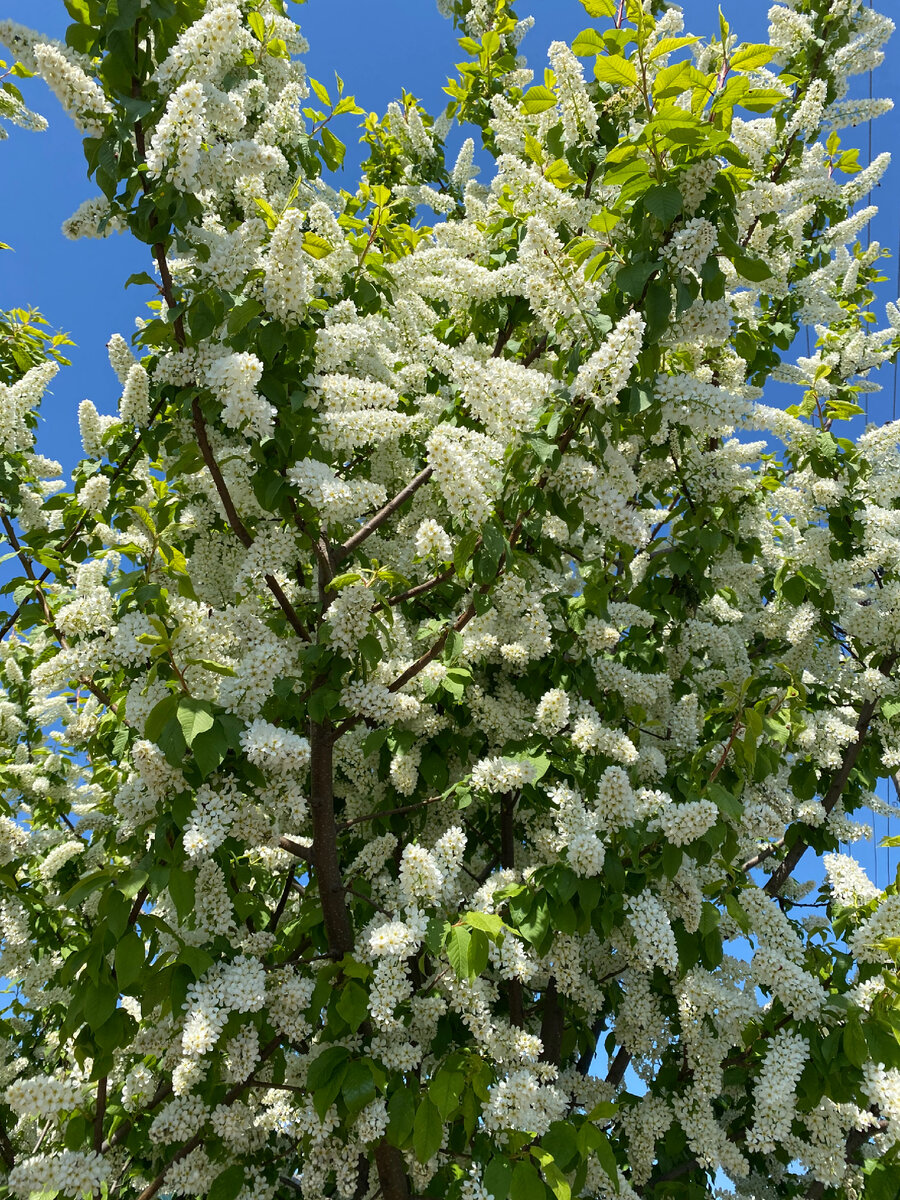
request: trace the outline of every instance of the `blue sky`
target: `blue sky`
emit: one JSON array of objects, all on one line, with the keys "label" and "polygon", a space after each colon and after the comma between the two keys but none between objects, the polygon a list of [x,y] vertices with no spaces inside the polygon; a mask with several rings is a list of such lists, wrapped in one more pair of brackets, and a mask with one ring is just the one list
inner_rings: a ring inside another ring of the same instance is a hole
[{"label": "blue sky", "polygon": [[[113,331],[129,336],[150,289],[122,289],[128,274],[150,269],[147,248],[115,235],[107,240],[68,242],[59,226],[95,188],[86,178],[79,136],[41,81],[24,81],[29,101],[50,120],[50,130],[38,135],[15,129],[0,147],[3,187],[0,191],[0,239],[13,245],[15,253],[0,253],[0,308],[35,304],[54,326],[68,330],[76,343],[70,352],[73,366],[61,373],[45,403],[40,449],[72,467],[80,455],[76,413],[81,398],[90,397],[102,412],[115,412],[120,389],[107,362],[105,344]],[[463,58],[450,23],[440,17],[432,0],[311,0],[291,7],[312,47],[306,61],[310,73],[330,87],[336,70],[364,109],[382,112],[405,86],[436,115],[448,99],[441,90],[455,63]],[[522,47],[535,71],[542,72],[550,42],[571,39],[591,22],[578,0],[520,0],[517,11],[536,20]],[[898,247],[900,243],[900,206],[890,201],[900,181],[900,164],[895,164],[872,199],[883,207],[870,233],[894,254],[884,265],[888,281],[881,286],[879,324],[883,323],[883,302],[898,297]],[[0,14],[61,38],[69,21],[61,0],[0,0]],[[724,11],[740,40],[766,41],[768,0],[722,0]],[[718,31],[718,4],[712,0],[684,0],[686,30],[703,35]],[[873,95],[900,98],[900,34],[888,48],[888,61],[874,77]],[[900,145],[900,108],[871,125],[871,155]],[[898,851],[875,850],[871,844],[856,853],[882,886],[890,880],[899,858]],[[871,419],[881,422],[895,416],[896,371],[883,372],[883,393],[869,398]],[[353,190],[360,153],[351,116],[336,131],[349,146],[342,184]],[[869,160],[869,129],[865,126],[842,133],[845,147],[858,145],[861,163]],[[869,78],[852,80],[852,95],[868,95]],[[879,837],[889,830],[881,817],[875,825]],[[457,131],[449,140],[454,150],[465,135]]]}]

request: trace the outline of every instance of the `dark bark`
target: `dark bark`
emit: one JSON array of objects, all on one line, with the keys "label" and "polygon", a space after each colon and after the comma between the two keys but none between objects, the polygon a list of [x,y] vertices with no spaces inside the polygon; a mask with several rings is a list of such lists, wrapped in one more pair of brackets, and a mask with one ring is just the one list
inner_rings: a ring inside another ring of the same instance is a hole
[{"label": "dark bark", "polygon": [[555,977],[551,976],[544,991],[542,1001],[542,1018],[540,1036],[543,1045],[542,1060],[560,1066],[563,1025],[562,1012]]}]

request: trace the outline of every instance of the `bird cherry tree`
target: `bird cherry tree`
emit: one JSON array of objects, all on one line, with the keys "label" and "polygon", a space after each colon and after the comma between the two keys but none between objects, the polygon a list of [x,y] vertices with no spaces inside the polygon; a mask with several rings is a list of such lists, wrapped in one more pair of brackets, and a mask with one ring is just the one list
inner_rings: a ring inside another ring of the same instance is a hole
[{"label": "bird cherry tree", "polygon": [[[69,237],[121,233],[143,244],[157,297],[131,337],[112,334],[109,402],[78,409],[84,452],[70,486],[39,448],[39,404],[60,366],[46,340],[9,323],[0,357],[0,520],[10,550],[2,627],[0,925],[7,1004],[0,1019],[0,1152],[3,1196],[349,1200],[548,1200],[685,1197],[895,1199],[900,1185],[900,892],[876,888],[839,846],[859,833],[853,815],[900,765],[900,422],[860,430],[858,399],[900,347],[900,312],[872,313],[882,249],[859,241],[887,155],[862,168],[840,133],[891,106],[848,98],[848,79],[879,65],[892,22],[857,0],[792,0],[771,7],[768,44],[746,44],[724,21],[708,39],[685,34],[681,9],[657,0],[582,0],[591,23],[535,77],[516,50],[529,25],[503,0],[440,0],[465,56],[438,117],[407,92],[380,117],[304,73],[305,41],[281,0],[64,0],[72,21],[64,44],[3,20],[0,35],[23,75],[41,75],[74,118],[97,191],[64,226]],[[352,188],[338,171],[355,114],[369,156]],[[8,79],[0,115],[40,126]],[[790,408],[765,402],[770,380],[797,386]],[[825,885],[803,882],[813,857],[824,856]],[[813,331],[806,358],[791,349],[801,326]],[[456,123],[465,139],[457,157],[444,148]]]}]

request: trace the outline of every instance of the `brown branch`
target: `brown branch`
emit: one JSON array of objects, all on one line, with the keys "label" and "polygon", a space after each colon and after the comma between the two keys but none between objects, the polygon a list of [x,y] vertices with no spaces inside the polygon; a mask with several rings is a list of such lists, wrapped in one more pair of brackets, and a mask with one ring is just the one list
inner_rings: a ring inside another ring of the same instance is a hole
[{"label": "brown branch", "polygon": [[294,871],[292,867],[288,872],[283,890],[277,905],[270,918],[268,928],[270,933],[275,931],[284,912],[294,884]]},{"label": "brown branch", "polygon": [[279,841],[279,848],[284,850],[305,861],[311,862],[313,855],[312,849],[304,846],[286,837],[281,837]]},{"label": "brown branch", "polygon": [[626,1047],[620,1047],[609,1068],[606,1078],[606,1082],[614,1086],[618,1086],[622,1081],[627,1068],[631,1060],[631,1053],[624,1048]]},{"label": "brown branch", "polygon": [[136,922],[146,900],[149,894],[149,887],[145,885],[138,893],[131,908],[128,919],[128,925],[133,926]]},{"label": "brown branch", "polygon": [[342,832],[359,824],[377,820],[385,817],[406,814],[432,804],[444,798],[439,795],[411,804],[391,809],[373,812],[361,817],[339,823],[337,827],[338,831]]},{"label": "brown branch", "polygon": [[548,335],[545,334],[526,357],[523,361],[523,366],[527,367],[545,351],[548,343]]},{"label": "brown branch", "polygon": [[383,1200],[409,1200],[409,1184],[401,1151],[389,1143],[384,1138],[375,1148],[374,1154]]},{"label": "brown branch", "polygon": [[98,1153],[102,1152],[103,1140],[103,1127],[106,1111],[108,1078],[105,1074],[97,1081],[97,1097],[93,1131],[93,1148]]},{"label": "brown branch", "polygon": [[[390,598],[387,603],[390,607],[401,603],[426,593],[435,587],[447,581],[456,574],[456,566],[452,566],[444,572],[420,584],[416,585],[404,592]],[[375,611],[380,611],[384,606],[378,605]],[[473,550],[473,554],[478,547],[477,543]]]},{"label": "brown branch", "polygon": [[740,721],[736,719],[727,742],[707,782],[709,784],[713,783],[724,766],[730,751],[742,728]]},{"label": "brown branch", "polygon": [[780,850],[785,845],[785,839],[781,838],[759,852],[744,863],[741,869],[744,874],[757,867]]},{"label": "brown branch", "polygon": [[0,1122],[0,1157],[8,1169],[12,1169],[15,1164],[15,1153],[4,1125]]},{"label": "brown branch", "polygon": [[[125,1140],[133,1128],[136,1117],[130,1117],[124,1121],[108,1139],[101,1144],[101,1153],[106,1153],[120,1144]],[[171,1083],[161,1083],[147,1105],[140,1111],[139,1115],[144,1116],[156,1109],[160,1104],[172,1094],[173,1089]]]},{"label": "brown branch", "polygon": [[[243,546],[249,550],[254,540],[238,513],[210,444],[199,398],[195,396],[192,402],[192,420],[196,438],[205,464],[211,475],[229,524]],[[269,572],[264,577],[266,584],[282,610],[291,626],[305,642],[311,642],[311,637],[278,582]]]},{"label": "brown branch", "polygon": [[354,534],[341,545],[334,549],[334,562],[337,566],[345,559],[363,542],[402,507],[405,502],[422,486],[430,480],[433,474],[433,468],[429,466],[421,471],[399,492],[390,500]]},{"label": "brown branch", "polygon": [[338,849],[334,805],[333,781],[334,773],[333,755],[335,738],[334,729],[328,722],[313,722],[310,726],[310,806],[313,826],[312,860],[318,885],[329,949],[340,957],[353,951],[354,935],[347,905]]},{"label": "brown branch", "polygon": [[555,977],[551,975],[542,996],[542,1018],[540,1032],[542,1047],[541,1060],[559,1066],[560,1062],[562,1038],[564,1030],[562,1011]]}]

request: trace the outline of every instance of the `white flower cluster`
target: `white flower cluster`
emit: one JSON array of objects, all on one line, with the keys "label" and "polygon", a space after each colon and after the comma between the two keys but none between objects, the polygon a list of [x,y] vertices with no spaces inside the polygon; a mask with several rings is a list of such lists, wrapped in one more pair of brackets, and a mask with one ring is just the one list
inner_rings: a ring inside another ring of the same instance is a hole
[{"label": "white flower cluster", "polygon": [[679,270],[685,273],[698,274],[716,245],[718,237],[716,227],[705,218],[695,217],[687,221],[682,229],[677,232],[665,248],[664,253],[667,259]]},{"label": "white flower cluster", "polygon": [[102,137],[107,124],[102,118],[111,114],[113,110],[99,85],[54,44],[42,43],[34,47],[35,68],[58,98],[63,107],[74,119],[77,127],[91,137]]},{"label": "white flower cluster", "polygon": [[24,1200],[35,1194],[60,1192],[70,1195],[95,1194],[110,1180],[110,1163],[97,1152],[85,1153],[67,1150],[57,1153],[46,1153],[36,1154],[18,1161],[9,1173],[7,1184],[12,1193]]},{"label": "white flower cluster", "polygon": [[567,1106],[565,1093],[550,1083],[542,1083],[534,1069],[524,1067],[513,1072],[490,1087],[488,1100],[483,1111],[482,1117],[485,1129],[491,1132],[509,1130],[528,1133],[536,1137],[546,1133],[552,1123],[562,1118]]},{"label": "white flower cluster", "polygon": [[548,795],[557,810],[555,822],[559,836],[558,851],[565,851],[567,860],[576,874],[582,877],[596,876],[601,873],[606,853],[605,847],[599,836],[602,829],[602,821],[596,811],[592,812],[586,807],[580,794],[561,784],[549,789]]},{"label": "white flower cluster", "polygon": [[249,1013],[259,1011],[265,1002],[266,978],[263,965],[256,960],[240,955],[231,962],[218,962],[197,982],[190,985],[185,1005],[187,1014],[181,1039],[181,1051],[186,1058],[199,1058],[209,1052],[216,1044],[227,1019],[231,1013]]},{"label": "white flower cluster", "polygon": [[194,80],[188,80],[171,93],[163,116],[155,128],[147,153],[148,168],[155,175],[164,176],[182,191],[190,191],[197,186],[201,149],[206,135],[205,122],[205,99],[202,85]]},{"label": "white flower cluster", "polygon": [[[138,427],[146,424],[150,415],[150,403],[149,376],[141,364],[135,363],[128,368],[118,412],[123,422]],[[130,358],[130,351],[125,346]]]},{"label": "white flower cluster", "polygon": [[633,933],[639,962],[648,969],[658,966],[673,976],[678,970],[678,952],[674,934],[666,909],[657,897],[650,890],[646,889],[638,895],[630,898],[628,902],[628,921]]},{"label": "white flower cluster", "polygon": [[702,837],[718,820],[719,810],[712,801],[702,799],[686,803],[666,805],[650,823],[649,828],[661,831],[667,843],[680,846],[685,845]]},{"label": "white flower cluster", "polygon": [[499,471],[496,465],[503,457],[503,447],[492,438],[469,429],[442,424],[431,433],[426,444],[429,465],[433,468],[435,481],[452,516],[462,524],[481,526],[489,515],[492,499],[499,485]]},{"label": "white flower cluster", "polygon": [[636,312],[631,312],[618,322],[599,349],[592,354],[578,370],[572,390],[575,397],[591,397],[594,404],[598,409],[615,402],[619,392],[626,384],[640,352],[645,326],[643,318]]},{"label": "white flower cluster", "polygon": [[507,793],[515,791],[534,782],[537,776],[535,765],[531,760],[496,756],[478,761],[471,771],[471,781],[473,788],[482,789],[491,793]]},{"label": "white flower cluster", "polygon": [[568,145],[576,145],[582,138],[589,142],[596,138],[598,123],[597,113],[585,87],[581,65],[569,46],[565,42],[555,41],[549,46],[548,55],[555,78],[554,86],[559,98],[564,136]]},{"label": "white flower cluster", "polygon": [[79,1106],[81,1088],[77,1080],[39,1075],[16,1079],[6,1090],[4,1097],[6,1103],[21,1117],[41,1118],[56,1117]]},{"label": "white flower cluster", "polygon": [[311,283],[309,265],[311,261],[303,249],[304,229],[304,215],[296,209],[292,209],[281,216],[273,234],[265,262],[264,293],[268,312],[289,326],[296,326],[305,314],[310,296]]},{"label": "white flower cluster", "polygon": [[282,729],[258,717],[240,734],[240,741],[249,761],[270,774],[280,776],[300,774],[307,769],[310,758],[309,740],[289,730]]},{"label": "white flower cluster", "polygon": [[782,1028],[776,1033],[766,1054],[754,1095],[754,1118],[753,1125],[747,1135],[748,1147],[768,1153],[774,1152],[789,1137],[796,1110],[795,1089],[809,1055],[809,1043],[801,1036]]},{"label": "white flower cluster", "polygon": [[354,583],[341,589],[327,610],[325,619],[327,623],[332,644],[336,646],[348,657],[353,656],[360,641],[367,633],[371,619],[373,603],[372,594],[363,583]]},{"label": "white flower cluster", "polygon": [[43,363],[30,369],[20,380],[11,385],[0,383],[0,449],[11,452],[29,450],[34,442],[34,435],[28,423],[28,417],[40,402],[47,387],[59,369],[56,363]]},{"label": "white flower cluster", "polygon": [[428,518],[421,522],[416,532],[415,541],[416,556],[424,559],[433,558],[440,562],[445,562],[450,560],[452,556],[452,545],[449,536],[444,528],[433,518]]},{"label": "white flower cluster", "polygon": [[535,716],[535,724],[539,731],[547,736],[552,736],[560,732],[568,724],[570,713],[570,700],[564,689],[552,689],[545,693],[538,705]]},{"label": "white flower cluster", "polygon": [[298,490],[322,515],[327,522],[336,524],[357,519],[368,510],[380,507],[388,497],[384,485],[365,479],[344,480],[326,463],[311,458],[299,461],[287,471],[288,478],[297,486]]},{"label": "white flower cluster", "polygon": [[222,419],[231,429],[240,430],[246,425],[249,434],[260,439],[269,436],[274,428],[275,408],[259,394],[257,389],[263,370],[263,365],[257,356],[248,352],[226,354],[215,360],[206,372],[206,381],[222,405]]}]

